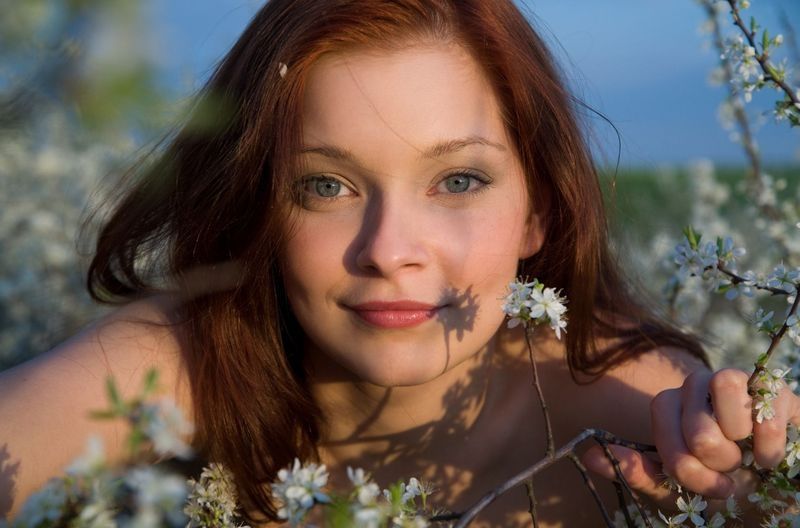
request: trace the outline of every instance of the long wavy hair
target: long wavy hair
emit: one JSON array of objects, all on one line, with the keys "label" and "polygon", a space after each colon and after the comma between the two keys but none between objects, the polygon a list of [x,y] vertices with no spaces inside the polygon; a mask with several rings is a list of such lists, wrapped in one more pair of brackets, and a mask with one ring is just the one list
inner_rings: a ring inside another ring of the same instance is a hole
[{"label": "long wavy hair", "polygon": [[418,42],[456,42],[469,51],[493,85],[503,119],[526,173],[528,194],[535,209],[546,210],[546,236],[540,252],[520,264],[521,273],[563,290],[570,300],[570,329],[565,342],[567,360],[574,379],[588,382],[616,364],[656,346],[678,346],[704,358],[699,343],[662,320],[632,296],[609,250],[603,194],[575,113],[576,102],[567,91],[545,44],[512,0],[271,0],[259,11],[201,91],[194,114],[149,160],[130,171],[134,180],[100,230],[87,281],[91,296],[102,302],[121,302],[157,291],[166,281],[189,277],[198,269],[212,270],[227,263],[236,262],[235,280],[223,287],[209,287],[185,298],[180,325],[186,336],[184,359],[190,380],[197,433],[196,444],[209,459],[222,462],[233,472],[245,507],[274,521],[277,511],[266,485],[294,458],[318,459],[320,412],[309,391],[302,363],[301,332],[288,306],[280,271],[282,248],[289,231],[292,207],[290,179],[297,169],[303,96],[309,69],[326,53],[368,48],[394,49]]}]

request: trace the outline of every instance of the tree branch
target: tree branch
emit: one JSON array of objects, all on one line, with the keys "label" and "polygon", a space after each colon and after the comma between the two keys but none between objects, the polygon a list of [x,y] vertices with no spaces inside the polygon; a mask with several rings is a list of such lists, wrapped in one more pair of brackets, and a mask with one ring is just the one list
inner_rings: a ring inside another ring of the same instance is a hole
[{"label": "tree branch", "polygon": [[572,439],[563,446],[554,452],[553,456],[545,458],[530,466],[486,494],[482,497],[471,507],[462,514],[456,514],[459,520],[454,528],[463,528],[469,525],[481,511],[487,507],[499,497],[511,489],[518,486],[524,482],[560,460],[576,454],[576,447],[589,438],[601,439],[608,444],[621,445],[642,452],[656,452],[655,446],[621,439],[606,431],[598,429],[586,429]]},{"label": "tree branch", "polygon": [[592,495],[599,509],[608,528],[614,528],[614,524],[598,493],[593,481],[591,479],[586,468],[579,459],[578,456],[573,453],[568,455],[568,457],[573,463],[580,473],[583,479],[584,483],[587,487]]},{"label": "tree branch", "polygon": [[526,328],[525,335],[526,341],[532,372],[532,383],[536,390],[539,401],[542,411],[545,423],[545,429],[547,440],[546,457],[553,457],[555,450],[551,423],[548,409],[541,386],[538,374],[537,362],[535,361],[528,328]]}]

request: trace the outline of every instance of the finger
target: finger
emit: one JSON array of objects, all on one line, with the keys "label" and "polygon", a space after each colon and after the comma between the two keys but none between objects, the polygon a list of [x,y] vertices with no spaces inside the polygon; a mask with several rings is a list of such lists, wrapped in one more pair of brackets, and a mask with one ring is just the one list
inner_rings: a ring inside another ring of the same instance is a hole
[{"label": "finger", "polygon": [[690,452],[683,438],[681,422],[682,415],[681,402],[681,389],[670,389],[661,392],[651,402],[653,438],[662,461],[663,471],[677,480],[681,485],[694,492],[712,498],[725,498],[733,493],[734,483],[730,478],[723,474],[707,467]]},{"label": "finger", "polygon": [[[635,491],[643,493],[655,500],[662,500],[670,496],[670,490],[663,485],[665,478],[661,471],[660,465],[643,454],[637,451],[617,445],[609,445],[609,449],[618,461],[622,473],[629,486]],[[592,471],[610,480],[617,479],[612,463],[601,446],[596,445],[588,449],[581,458],[585,466]]]},{"label": "finger", "polygon": [[773,468],[779,464],[785,456],[787,427],[787,423],[798,423],[798,399],[786,385],[781,381],[781,387],[778,393],[778,397],[765,403],[774,409],[774,418],[764,418],[761,423],[755,422],[753,426],[753,452],[756,462],[764,468]]},{"label": "finger", "polygon": [[[712,378],[712,373],[703,371],[691,374],[685,381],[681,396],[682,417],[681,422],[681,428],[684,440],[691,454],[701,461],[703,465],[715,471],[722,472],[731,472],[741,465],[741,451],[734,441],[727,438],[712,415],[707,396],[709,392],[709,382]],[[748,414],[746,421],[751,423],[751,418]]]},{"label": "finger", "polygon": [[729,439],[734,441],[743,439],[749,436],[753,431],[752,408],[752,400],[747,391],[748,376],[745,372],[734,369],[723,369],[714,374],[709,383],[709,391],[711,395],[714,415],[724,435]]}]

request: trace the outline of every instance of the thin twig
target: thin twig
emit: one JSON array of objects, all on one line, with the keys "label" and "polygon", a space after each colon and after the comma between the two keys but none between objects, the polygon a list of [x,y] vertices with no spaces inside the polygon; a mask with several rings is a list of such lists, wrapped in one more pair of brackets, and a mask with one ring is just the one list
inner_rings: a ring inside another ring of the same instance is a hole
[{"label": "thin twig", "polygon": [[534,492],[533,483],[533,479],[528,479],[525,484],[528,498],[529,502],[529,513],[531,517],[533,526],[534,528],[538,528],[539,525],[537,516],[536,507],[537,504]]},{"label": "thin twig", "polygon": [[[731,278],[731,283],[735,285],[742,283],[748,282],[748,280],[732,271],[728,270],[720,260],[717,265],[717,269],[724,274]],[[780,288],[765,286],[753,283],[753,287],[756,289],[769,292],[775,295],[788,295],[788,292]],[[709,267],[705,269],[713,269]]]},{"label": "thin twig", "polygon": [[640,514],[645,524],[649,528],[653,528],[653,527],[640,500],[628,483],[623,474],[618,460],[610,450],[605,439],[594,437],[603,448],[606,456],[612,464],[617,478],[615,484],[622,486],[632,500]]},{"label": "thin twig", "polygon": [[800,288],[797,288],[794,301],[786,318],[780,329],[776,333],[772,335],[771,342],[763,360],[756,363],[754,371],[748,380],[748,392],[752,398],[757,392],[756,381],[759,375],[766,370],[766,366],[771,358],[779,343],[788,329],[788,321],[791,316],[796,314],[800,303]]},{"label": "thin twig", "polygon": [[624,492],[623,488],[619,481],[613,481],[618,501],[619,508],[622,512],[626,522],[627,528],[636,528],[636,526],[632,519],[628,510]]},{"label": "thin twig", "polygon": [[[742,137],[742,146],[751,165],[750,187],[758,197],[765,187],[762,175],[760,154],[758,153],[750,126],[749,120],[743,106],[739,100],[733,83],[735,76],[730,61],[725,54],[725,46],[716,12],[711,2],[707,1],[703,3],[712,26],[713,40],[714,44],[722,58],[721,62],[725,83],[729,86],[728,97],[728,103],[731,107]],[[781,216],[778,210],[766,204],[761,204],[756,200],[758,207],[765,216],[772,220],[779,220]]]},{"label": "thin twig", "polygon": [[459,516],[459,521],[454,528],[463,528],[469,525],[479,513],[506,492],[518,486],[550,466],[574,453],[578,445],[590,438],[602,440],[607,444],[621,445],[642,452],[656,452],[655,446],[621,439],[606,431],[599,429],[586,429],[555,451],[552,457],[547,457],[530,466],[486,494],[482,497],[471,507]]},{"label": "thin twig", "polygon": [[539,378],[537,364],[534,358],[533,349],[531,344],[529,331],[526,327],[525,335],[532,371],[532,383],[535,387],[545,422],[545,429],[547,440],[546,457],[551,458],[554,456],[555,450],[553,433],[548,409]]},{"label": "thin twig", "polygon": [[555,452],[552,457],[547,457],[530,466],[486,494],[475,504],[462,514],[459,521],[454,528],[462,528],[468,526],[471,521],[476,517],[478,513],[487,507],[499,497],[511,489],[519,485],[536,474],[547,468],[574,451],[575,447],[587,439],[592,437],[596,434],[596,430],[591,429],[587,429],[575,437]]},{"label": "thin twig", "polygon": [[[761,53],[756,53],[755,57],[759,64],[763,73],[769,77],[770,81],[779,87],[788,97],[794,104],[800,103],[800,100],[793,90],[784,80],[776,78],[770,73],[775,70],[773,66],[769,61],[769,57],[767,51],[762,48]],[[737,5],[737,0],[728,0],[732,10],[732,15],[735,23],[746,37],[751,47],[757,49],[755,38],[755,31],[748,30],[741,18]]]},{"label": "thin twig", "polygon": [[[762,171],[761,158],[756,145],[744,105],[738,97],[734,82],[735,75],[730,60],[726,54],[725,46],[716,12],[711,2],[707,0],[702,3],[712,24],[713,42],[721,57],[720,62],[725,82],[728,87],[727,101],[732,110],[741,135],[741,144],[750,165],[750,173],[748,179],[748,195],[763,216],[774,222],[781,222],[785,220],[783,213],[776,206],[759,199],[766,187]],[[785,241],[773,236],[773,240],[776,244],[784,257],[791,253]],[[737,18],[739,12],[734,8]],[[728,0],[730,4],[734,0]]]},{"label": "thin twig", "polygon": [[583,465],[578,456],[573,453],[567,456],[573,463],[580,473],[586,486],[589,490],[599,509],[608,528],[614,528],[614,524],[598,493],[596,488],[585,466]]}]

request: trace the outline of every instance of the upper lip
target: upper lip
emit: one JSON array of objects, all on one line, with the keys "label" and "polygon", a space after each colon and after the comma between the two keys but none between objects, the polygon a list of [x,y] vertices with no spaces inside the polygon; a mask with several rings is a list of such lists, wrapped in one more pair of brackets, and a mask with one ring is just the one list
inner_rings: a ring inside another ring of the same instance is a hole
[{"label": "upper lip", "polygon": [[400,300],[396,301],[371,301],[355,304],[349,304],[348,307],[354,310],[361,311],[430,311],[438,308],[440,306],[422,302],[409,300]]}]

